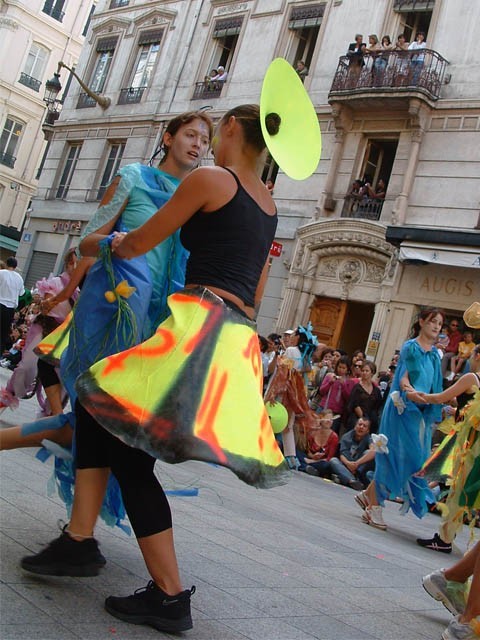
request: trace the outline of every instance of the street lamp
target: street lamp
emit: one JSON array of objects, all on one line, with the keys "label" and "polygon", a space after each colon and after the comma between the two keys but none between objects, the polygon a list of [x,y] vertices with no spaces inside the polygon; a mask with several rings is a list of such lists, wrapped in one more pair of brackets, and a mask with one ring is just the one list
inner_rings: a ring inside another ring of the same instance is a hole
[{"label": "street lamp", "polygon": [[68,67],[62,60],[58,64],[58,68],[52,79],[46,82],[45,87],[45,94],[43,99],[46,104],[49,111],[57,111],[56,107],[58,102],[57,97],[62,87],[59,80],[61,67],[67,69],[77,80],[81,87],[89,97],[93,99],[102,109],[106,109],[110,106],[111,102],[110,98],[98,94],[91,90],[76,73],[73,68]]}]

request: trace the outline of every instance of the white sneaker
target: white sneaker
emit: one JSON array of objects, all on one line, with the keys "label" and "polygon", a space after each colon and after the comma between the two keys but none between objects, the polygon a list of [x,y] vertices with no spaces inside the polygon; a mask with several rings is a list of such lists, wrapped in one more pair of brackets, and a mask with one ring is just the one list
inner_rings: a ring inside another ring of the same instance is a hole
[{"label": "white sneaker", "polygon": [[444,569],[440,569],[422,578],[422,583],[425,590],[431,597],[440,602],[455,616],[464,612],[466,600],[465,595],[465,584],[446,580],[444,573]]},{"label": "white sneaker", "polygon": [[362,520],[369,525],[382,530],[386,530],[387,526],[383,519],[383,510],[381,506],[377,505],[367,506],[362,516]]},{"label": "white sneaker", "polygon": [[455,376],[455,373],[452,371],[451,371],[447,374],[446,378],[448,381],[452,381]]},{"label": "white sneaker", "polygon": [[458,616],[452,620],[448,626],[444,631],[442,635],[442,640],[478,640],[478,636],[474,631],[470,623],[462,623],[458,620]]}]

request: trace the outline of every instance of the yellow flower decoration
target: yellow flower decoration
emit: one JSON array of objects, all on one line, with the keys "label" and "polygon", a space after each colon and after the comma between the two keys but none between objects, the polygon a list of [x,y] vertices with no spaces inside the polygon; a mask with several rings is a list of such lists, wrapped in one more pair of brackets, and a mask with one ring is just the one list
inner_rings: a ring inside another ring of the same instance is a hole
[{"label": "yellow flower decoration", "polygon": [[470,625],[472,629],[476,636],[480,637],[480,620],[478,616],[470,621]]},{"label": "yellow flower decoration", "polygon": [[133,287],[128,284],[127,280],[123,280],[117,285],[113,291],[110,290],[105,292],[105,297],[108,302],[112,303],[119,297],[128,298],[136,291],[136,287]]}]

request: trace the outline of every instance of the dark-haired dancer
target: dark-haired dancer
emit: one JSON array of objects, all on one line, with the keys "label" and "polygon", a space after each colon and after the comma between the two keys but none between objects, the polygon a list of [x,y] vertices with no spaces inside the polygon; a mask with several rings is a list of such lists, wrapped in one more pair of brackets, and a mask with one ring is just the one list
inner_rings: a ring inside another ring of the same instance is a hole
[{"label": "dark-haired dancer", "polygon": [[[84,516],[74,523],[75,505],[69,529],[91,538],[99,506],[100,492],[111,466],[120,481],[127,511],[152,579],[146,588],[127,598],[107,598],[106,609],[118,618],[137,624],[148,624],[164,631],[179,631],[191,628],[190,599],[193,590],[182,590],[174,547],[171,516],[166,499],[153,473],[153,459],[148,452],[176,463],[191,458],[215,461],[230,467],[246,481],[263,485],[278,482],[284,467],[283,457],[276,446],[263,403],[261,361],[253,319],[262,295],[267,274],[267,258],[277,225],[276,205],[255,172],[264,144],[257,105],[246,105],[230,110],[219,123],[212,145],[217,166],[199,169],[186,178],[169,202],[138,230],[111,239],[116,256],[130,259],[144,254],[182,227],[181,240],[190,253],[187,265],[186,288],[168,299],[172,314],[158,329],[153,337],[140,345],[100,362],[76,383],[80,400],[93,415],[81,409],[84,425],[78,432],[77,457],[83,472],[77,481],[75,503],[79,502]],[[269,133],[278,132],[279,117],[272,114],[266,117]],[[126,442],[147,451],[129,447],[103,429],[94,418]],[[90,255],[99,251],[93,242],[80,248]],[[242,390],[248,405],[237,401]],[[91,452],[92,436],[98,446]]]},{"label": "dark-haired dancer", "polygon": [[431,451],[432,429],[434,423],[441,421],[441,408],[434,405],[419,406],[411,400],[411,395],[415,390],[427,393],[442,391],[441,365],[439,353],[434,346],[445,318],[443,311],[429,308],[422,311],[413,329],[415,337],[407,341],[403,345],[389,396],[382,415],[379,432],[388,438],[388,452],[377,453],[374,479],[367,489],[356,496],[356,501],[364,510],[363,519],[367,524],[383,530],[387,528],[383,520],[382,509],[385,500],[399,498],[403,500],[402,513],[406,513],[410,508],[419,519],[428,511],[427,498],[432,502],[433,496],[425,479],[416,475],[421,470]]}]

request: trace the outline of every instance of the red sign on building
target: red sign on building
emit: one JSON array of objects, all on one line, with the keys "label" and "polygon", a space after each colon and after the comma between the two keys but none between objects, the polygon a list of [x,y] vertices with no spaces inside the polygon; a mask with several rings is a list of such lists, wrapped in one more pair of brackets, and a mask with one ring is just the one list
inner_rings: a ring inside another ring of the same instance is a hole
[{"label": "red sign on building", "polygon": [[276,257],[280,257],[282,253],[283,247],[284,246],[280,243],[273,241],[271,247],[270,251],[270,255]]}]

